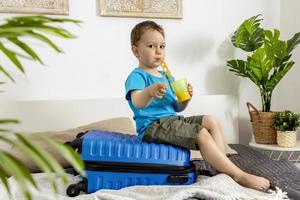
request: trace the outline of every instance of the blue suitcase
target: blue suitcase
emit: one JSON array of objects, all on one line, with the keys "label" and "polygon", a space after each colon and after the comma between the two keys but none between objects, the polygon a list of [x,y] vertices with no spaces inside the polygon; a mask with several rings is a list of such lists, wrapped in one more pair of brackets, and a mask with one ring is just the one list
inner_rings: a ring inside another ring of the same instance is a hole
[{"label": "blue suitcase", "polygon": [[136,135],[132,135],[119,133],[92,130],[85,133],[79,134],[75,140],[68,144],[78,151],[85,164],[86,172],[86,176],[79,183],[70,185],[67,189],[68,196],[77,196],[82,191],[88,193],[92,193],[100,189],[118,189],[130,186],[139,185],[186,185],[194,183],[196,178],[195,168],[190,162],[190,151],[182,148],[171,145],[141,142]]}]

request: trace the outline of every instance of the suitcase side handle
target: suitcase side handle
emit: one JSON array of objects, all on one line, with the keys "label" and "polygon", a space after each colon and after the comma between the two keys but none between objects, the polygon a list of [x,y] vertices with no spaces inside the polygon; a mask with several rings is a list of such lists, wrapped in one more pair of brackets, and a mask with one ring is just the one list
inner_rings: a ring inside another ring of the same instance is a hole
[{"label": "suitcase side handle", "polygon": [[64,143],[69,146],[79,153],[81,153],[82,142],[82,138],[76,138],[76,139],[70,142],[68,142]]},{"label": "suitcase side handle", "polygon": [[170,183],[174,183],[172,184],[176,183],[183,184],[187,182],[188,182],[189,178],[187,175],[170,175],[169,177],[168,175],[167,182]]},{"label": "suitcase side handle", "polygon": [[79,153],[81,153],[82,143],[82,137],[89,131],[84,131],[86,132],[81,132],[77,134],[76,139],[72,140],[74,141],[65,142],[65,144],[71,147]]}]

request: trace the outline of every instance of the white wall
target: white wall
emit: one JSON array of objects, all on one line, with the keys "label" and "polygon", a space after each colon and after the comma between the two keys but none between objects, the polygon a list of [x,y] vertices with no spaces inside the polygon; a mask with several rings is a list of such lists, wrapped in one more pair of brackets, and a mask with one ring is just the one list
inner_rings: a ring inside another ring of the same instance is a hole
[{"label": "white wall", "polygon": [[[300,81],[299,77],[300,73],[300,48],[299,46],[291,53],[293,54],[292,59],[295,63],[295,64],[281,81],[278,85],[275,91],[274,98],[274,110],[279,111],[285,110],[289,110],[300,113]],[[300,1],[296,0],[291,0],[287,1],[281,0],[281,9],[280,13],[281,13],[280,21],[281,37],[286,40],[290,39],[295,33],[300,32],[300,24],[296,22],[300,21],[300,15],[299,11],[300,5]],[[298,134],[298,138],[300,139],[300,134]]]},{"label": "white wall", "polygon": [[[300,73],[300,48],[299,46],[291,53],[293,54],[292,59],[295,63],[293,67],[280,82],[277,87],[275,95],[275,102],[274,106],[276,110],[283,110],[287,109],[291,110],[295,112],[300,112],[300,105],[299,101],[300,97],[300,81],[299,77]],[[295,33],[300,32],[300,25],[298,22],[300,19],[300,15],[299,11],[300,5],[300,1],[296,0],[291,0],[287,1],[281,0],[281,16],[280,21],[281,37],[286,40],[291,38]]]},{"label": "white wall", "polygon": [[[138,18],[120,18],[96,16],[96,1],[70,0],[70,17],[84,21],[81,27],[71,25],[65,26],[79,37],[74,40],[68,40],[54,39],[66,53],[59,55],[35,43],[36,48],[48,67],[42,67],[35,63],[25,62],[27,69],[26,77],[17,72],[14,74],[18,77],[17,84],[8,84],[3,88],[7,91],[1,95],[2,99],[38,100],[45,99],[82,99],[108,97],[124,97],[124,82],[128,74],[136,65],[136,61],[130,50],[129,35],[132,27],[137,23],[146,19]],[[251,128],[245,102],[250,101],[260,107],[258,90],[247,79],[241,79],[229,72],[226,66],[226,60],[231,59],[236,55],[240,55],[229,42],[229,36],[245,18],[262,13],[264,19],[263,23],[264,27],[278,28],[280,20],[280,0],[257,0],[183,0],[183,19],[154,19],[165,28],[167,45],[167,62],[173,74],[176,78],[187,77],[194,87],[195,95],[216,94],[234,94],[240,97],[240,137],[242,143],[247,143],[251,136]],[[12,16],[3,13],[2,18]],[[4,61],[4,66],[10,65],[8,61]]]}]

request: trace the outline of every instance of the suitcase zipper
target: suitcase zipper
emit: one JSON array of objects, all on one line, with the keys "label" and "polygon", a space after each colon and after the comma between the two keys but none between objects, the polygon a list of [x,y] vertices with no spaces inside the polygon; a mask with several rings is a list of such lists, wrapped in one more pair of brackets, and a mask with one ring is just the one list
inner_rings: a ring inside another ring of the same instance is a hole
[{"label": "suitcase zipper", "polygon": [[145,164],[137,163],[132,163],[112,162],[97,162],[85,161],[85,166],[86,170],[95,171],[102,171],[123,172],[144,173],[153,173],[170,174],[168,173],[177,174],[183,174],[190,173],[195,171],[195,168],[193,164],[189,166],[179,166],[165,165],[153,164],[143,163]]}]

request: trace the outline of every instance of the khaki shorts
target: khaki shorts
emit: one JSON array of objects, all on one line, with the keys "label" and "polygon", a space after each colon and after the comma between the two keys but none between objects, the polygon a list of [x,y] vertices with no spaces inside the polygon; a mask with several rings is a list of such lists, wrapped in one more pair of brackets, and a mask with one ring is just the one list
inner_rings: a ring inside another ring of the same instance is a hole
[{"label": "khaki shorts", "polygon": [[161,143],[166,143],[174,145],[193,150],[197,150],[199,149],[196,143],[196,136],[200,131],[203,127],[202,125],[203,114],[198,116],[185,117],[181,116],[173,116],[159,119],[151,124],[146,128],[144,136],[142,140],[148,142]]}]

